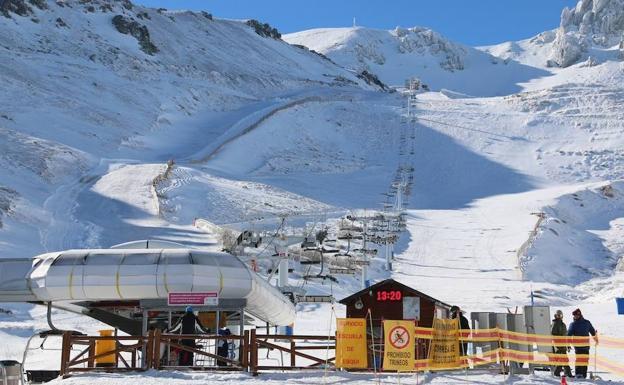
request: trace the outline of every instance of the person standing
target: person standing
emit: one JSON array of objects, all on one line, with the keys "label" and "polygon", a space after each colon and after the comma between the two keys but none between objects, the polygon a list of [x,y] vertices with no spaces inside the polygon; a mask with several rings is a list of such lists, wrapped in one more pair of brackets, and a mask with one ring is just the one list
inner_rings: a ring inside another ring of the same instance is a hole
[{"label": "person standing", "polygon": [[[459,318],[459,326],[460,330],[465,329],[470,330],[470,325],[468,319],[463,315],[459,306],[454,305],[450,309],[451,315],[451,319]],[[464,356],[468,354],[467,343],[465,342],[460,342],[459,347],[461,356]]]},{"label": "person standing", "polygon": [[[170,330],[171,334],[178,332],[183,335],[186,334],[194,334],[198,331],[201,333],[208,334],[209,330],[204,327],[198,317],[195,315],[192,307],[188,306],[185,310],[185,313]],[[184,350],[179,352],[179,366],[192,366],[194,354],[189,351]],[[195,339],[182,339],[180,344],[189,347],[196,348]]]},{"label": "person standing", "polygon": [[[556,336],[567,336],[567,329],[566,325],[563,321],[563,313],[561,310],[557,310],[554,317],[551,329],[551,335]],[[561,366],[563,365],[558,365],[554,367],[553,373],[555,377],[560,377],[563,369],[565,377],[572,377],[571,369],[569,365]],[[557,359],[565,358],[567,361],[567,348],[564,346],[553,346],[553,353],[555,353]]]},{"label": "person standing", "polygon": [[[596,331],[590,321],[585,319],[582,314],[580,309],[577,309],[572,312],[573,318],[573,322],[570,323],[567,334],[569,336],[586,337],[593,336],[596,343],[599,343],[596,335]],[[589,363],[589,353],[590,349],[589,344],[589,338],[587,338],[587,346],[574,346],[576,356],[575,373],[576,378],[587,378],[587,370]],[[583,355],[587,357],[587,362],[580,365],[578,364],[579,360],[578,355]]]},{"label": "person standing", "polygon": [[[217,345],[217,355],[224,358],[229,358],[229,351],[231,342],[226,339],[219,339]],[[218,330],[218,336],[230,336],[231,332],[229,328],[225,327]],[[217,360],[217,366],[226,366],[228,361],[223,360]]]}]

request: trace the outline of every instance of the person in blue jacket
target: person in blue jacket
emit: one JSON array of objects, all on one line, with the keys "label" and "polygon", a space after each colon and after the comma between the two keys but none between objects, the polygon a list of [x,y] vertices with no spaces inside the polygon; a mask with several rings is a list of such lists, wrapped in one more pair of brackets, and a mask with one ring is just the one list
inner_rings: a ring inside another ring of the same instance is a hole
[{"label": "person in blue jacket", "polygon": [[[596,334],[596,331],[590,321],[585,319],[582,314],[580,309],[577,309],[572,312],[573,318],[573,322],[570,323],[567,334],[569,336],[574,336],[589,337],[589,335],[593,336],[596,343],[598,342]],[[578,378],[586,378],[587,374],[588,362],[578,366],[578,357],[575,367],[575,376]],[[576,355],[589,355],[590,347],[588,346],[574,346]],[[589,346],[589,339],[586,340]]]}]

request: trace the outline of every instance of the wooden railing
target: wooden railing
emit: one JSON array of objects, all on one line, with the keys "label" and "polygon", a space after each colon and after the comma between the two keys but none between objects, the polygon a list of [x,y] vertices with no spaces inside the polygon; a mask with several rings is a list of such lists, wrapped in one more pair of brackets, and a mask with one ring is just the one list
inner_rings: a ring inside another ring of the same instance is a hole
[{"label": "wooden railing", "polygon": [[[256,330],[251,330],[249,340],[249,370],[253,375],[257,375],[260,370],[292,370],[319,369],[329,366],[334,368],[335,356],[335,336],[301,335],[264,335],[256,334]],[[278,351],[281,353],[287,353],[287,363],[282,361],[280,365],[262,365],[259,353],[259,349],[268,349],[269,352],[274,351]],[[332,355],[329,355],[329,350],[333,350]],[[314,340],[315,344],[309,342]]]},{"label": "wooden railing", "polygon": [[[74,335],[69,332],[64,333],[62,350],[60,375],[66,377],[75,372],[100,371],[114,372],[133,371],[141,371],[149,369],[168,370],[231,370],[248,371],[256,375],[261,371],[280,370],[297,370],[335,368],[335,353],[336,345],[335,336],[303,335],[279,335],[259,334],[253,329],[241,335],[220,336],[216,335],[184,335],[163,333],[159,330],[150,331],[147,336],[94,336]],[[235,345],[236,353],[233,358],[218,355],[216,347],[219,342],[224,340]],[[177,358],[181,352],[190,353],[195,357],[189,365],[181,365]],[[114,346],[106,351],[96,350],[97,341],[114,341]],[[114,361],[105,366],[97,365],[103,358],[115,355]],[[383,348],[379,340],[374,346],[378,356]],[[373,350],[369,345],[369,356],[373,356]]]},{"label": "wooden railing", "polygon": [[[147,336],[93,336],[75,335],[68,331],[63,334],[60,375],[66,377],[75,372],[102,371],[110,372],[139,371],[150,369],[175,369],[212,370],[248,370],[249,333],[247,330],[242,336],[234,335],[225,336],[213,335],[194,335],[164,334],[159,330],[149,332]],[[216,344],[224,340],[230,343],[235,342],[238,352],[237,359],[219,356],[216,351]],[[197,358],[188,365],[179,365],[175,359],[171,360],[172,352],[178,354],[182,352],[190,353]],[[105,351],[99,351],[96,355],[96,346],[99,341],[114,341],[114,347]],[[107,360],[106,366],[101,366],[98,362],[114,354],[114,360]],[[83,350],[75,347],[84,346]],[[79,354],[72,355],[76,350]]]},{"label": "wooden railing", "polygon": [[[100,370],[113,371],[133,371],[147,369],[140,361],[141,351],[149,349],[150,340],[150,336],[93,336],[75,335],[68,331],[63,334],[60,374],[62,376],[66,376],[73,372],[80,372]],[[97,341],[114,341],[115,345],[115,349],[96,354],[96,345]],[[101,367],[97,366],[98,361],[114,354],[114,362],[111,366]],[[76,355],[71,358],[71,354],[75,349],[76,345],[85,347]]]}]

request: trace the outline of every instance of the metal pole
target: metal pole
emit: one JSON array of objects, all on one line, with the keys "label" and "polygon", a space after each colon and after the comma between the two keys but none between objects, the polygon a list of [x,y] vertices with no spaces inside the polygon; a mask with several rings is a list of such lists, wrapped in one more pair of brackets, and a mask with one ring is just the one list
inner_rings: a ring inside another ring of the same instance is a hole
[{"label": "metal pole", "polygon": [[[219,335],[220,323],[220,311],[216,311],[216,327],[215,334],[218,335]],[[218,355],[218,349],[219,341],[221,340],[215,339],[214,354],[217,355]],[[215,367],[217,363],[218,362],[215,362]]]},{"label": "metal pole", "polygon": [[[240,325],[239,336],[244,336],[244,324],[245,320],[244,309],[240,309],[239,311],[240,317]],[[244,351],[244,344],[245,344],[244,340],[239,340],[239,349],[238,360],[239,362],[243,362],[243,354],[247,354]]]},{"label": "metal pole", "polygon": [[361,289],[365,289],[369,285],[367,284],[368,280],[367,275],[367,270],[368,270],[366,265],[362,265],[361,270]]},{"label": "metal pole", "polygon": [[[172,313],[170,309],[168,312],[168,328],[166,329],[170,330],[172,325]],[[167,343],[167,365],[170,365],[171,361],[170,354],[170,345],[171,344]]]},{"label": "metal pole", "polygon": [[279,285],[280,287],[284,287],[288,286],[288,260],[287,255],[285,259],[280,260],[279,267]]},{"label": "metal pole", "polygon": [[363,223],[363,237],[362,248],[364,251],[366,258],[367,246],[367,224],[368,224],[367,220],[364,220]]},{"label": "metal pole", "polygon": [[52,302],[47,302],[47,314],[46,314],[48,326],[49,326],[51,330],[56,331],[60,330],[56,328],[52,321]]},{"label": "metal pole", "polygon": [[[146,309],[142,309],[142,336],[147,336],[148,324],[148,313]],[[146,361],[147,347],[145,341],[142,348],[141,361],[141,367],[144,368],[146,367]]]}]

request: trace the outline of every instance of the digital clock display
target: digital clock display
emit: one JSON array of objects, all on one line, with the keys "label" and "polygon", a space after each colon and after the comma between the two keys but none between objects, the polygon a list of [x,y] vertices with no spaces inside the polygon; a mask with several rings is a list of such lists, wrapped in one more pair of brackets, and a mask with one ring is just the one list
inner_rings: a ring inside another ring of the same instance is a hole
[{"label": "digital clock display", "polygon": [[400,301],[402,298],[402,292],[399,290],[394,290],[388,291],[382,290],[384,291],[378,291],[377,294],[377,301],[381,302],[388,301]]}]

